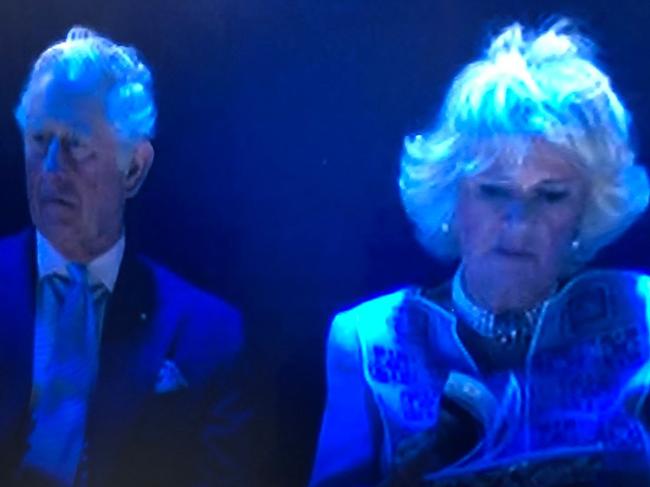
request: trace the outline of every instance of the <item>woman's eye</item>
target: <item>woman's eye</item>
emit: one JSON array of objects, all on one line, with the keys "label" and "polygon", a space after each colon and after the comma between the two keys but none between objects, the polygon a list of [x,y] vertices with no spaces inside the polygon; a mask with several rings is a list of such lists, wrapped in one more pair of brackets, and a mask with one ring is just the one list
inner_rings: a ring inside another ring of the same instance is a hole
[{"label": "woman's eye", "polygon": [[541,198],[546,202],[551,203],[555,203],[559,202],[563,200],[570,194],[566,191],[549,190],[545,190],[540,192]]},{"label": "woman's eye", "polygon": [[505,198],[509,197],[511,193],[509,189],[505,187],[493,184],[484,183],[479,186],[479,191],[481,196],[491,199],[498,199]]}]

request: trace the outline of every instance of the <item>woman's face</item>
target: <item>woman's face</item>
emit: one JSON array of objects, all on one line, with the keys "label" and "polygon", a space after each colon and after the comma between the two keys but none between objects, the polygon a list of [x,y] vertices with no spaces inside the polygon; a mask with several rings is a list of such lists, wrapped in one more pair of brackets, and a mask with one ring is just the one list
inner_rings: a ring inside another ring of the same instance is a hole
[{"label": "woman's face", "polygon": [[534,141],[522,162],[514,163],[506,157],[500,158],[488,169],[461,182],[454,225],[459,241],[467,291],[477,303],[496,312],[530,308],[544,299],[551,293],[559,278],[567,272],[572,250],[572,241],[576,238],[588,191],[586,178],[570,156],[547,142]]}]

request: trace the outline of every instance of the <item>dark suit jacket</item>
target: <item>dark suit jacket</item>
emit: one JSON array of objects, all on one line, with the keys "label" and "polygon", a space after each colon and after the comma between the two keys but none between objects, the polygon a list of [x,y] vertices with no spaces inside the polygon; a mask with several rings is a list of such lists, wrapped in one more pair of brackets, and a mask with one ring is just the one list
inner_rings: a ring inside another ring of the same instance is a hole
[{"label": "dark suit jacket", "polygon": [[[109,300],[102,334],[99,371],[95,390],[89,402],[86,466],[89,486],[123,486],[248,485],[251,481],[244,476],[248,470],[244,454],[248,441],[246,425],[249,413],[243,406],[237,369],[242,342],[242,332],[239,314],[233,308],[152,262],[129,253],[128,248],[121,265],[115,289]],[[31,425],[30,402],[32,374],[36,277],[33,235],[32,231],[0,240],[0,418],[0,486],[16,476],[27,445]],[[173,361],[189,384],[187,388],[163,394],[154,393],[157,376],[166,358]]]}]

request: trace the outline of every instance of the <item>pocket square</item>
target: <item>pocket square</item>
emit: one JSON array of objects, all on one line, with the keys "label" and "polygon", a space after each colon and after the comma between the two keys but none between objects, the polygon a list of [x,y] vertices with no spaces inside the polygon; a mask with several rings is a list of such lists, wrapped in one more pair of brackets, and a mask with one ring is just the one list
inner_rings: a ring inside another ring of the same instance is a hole
[{"label": "pocket square", "polygon": [[174,362],[170,360],[165,360],[159,371],[155,389],[156,394],[163,394],[173,392],[182,389],[187,388],[189,385],[187,381],[182,374]]}]

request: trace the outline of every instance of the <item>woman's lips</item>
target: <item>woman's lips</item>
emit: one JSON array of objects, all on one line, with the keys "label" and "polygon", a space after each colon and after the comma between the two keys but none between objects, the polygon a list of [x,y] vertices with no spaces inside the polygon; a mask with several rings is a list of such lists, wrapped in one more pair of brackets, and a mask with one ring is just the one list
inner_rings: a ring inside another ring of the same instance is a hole
[{"label": "woman's lips", "polygon": [[502,256],[515,259],[534,259],[535,255],[531,252],[526,250],[513,248],[507,248],[501,247],[497,248],[495,252],[499,255]]}]

